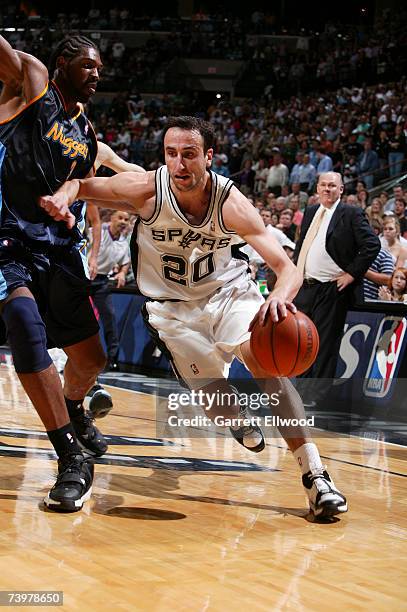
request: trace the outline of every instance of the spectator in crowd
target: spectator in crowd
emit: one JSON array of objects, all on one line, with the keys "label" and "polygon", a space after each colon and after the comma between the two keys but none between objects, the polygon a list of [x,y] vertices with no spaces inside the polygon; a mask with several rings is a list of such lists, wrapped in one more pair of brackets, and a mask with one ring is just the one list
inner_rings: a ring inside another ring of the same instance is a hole
[{"label": "spectator in crowd", "polygon": [[386,249],[392,256],[395,267],[405,267],[407,258],[407,247],[401,243],[400,236],[400,225],[398,219],[391,215],[384,217],[383,224],[383,235],[380,239],[382,247]]},{"label": "spectator in crowd", "polygon": [[303,158],[298,171],[298,181],[300,184],[300,189],[305,192],[310,193],[312,190],[315,183],[316,177],[316,168],[310,162],[310,156],[308,153],[304,153]]},{"label": "spectator in crowd", "polygon": [[367,190],[365,189],[360,189],[357,193],[356,195],[357,199],[357,205],[365,211],[368,206],[369,200],[369,196]]},{"label": "spectator in crowd", "polygon": [[289,203],[289,208],[292,210],[293,214],[292,222],[296,227],[301,226],[304,214],[300,209],[300,196],[298,195],[294,195],[290,198]]},{"label": "spectator in crowd", "polygon": [[[394,270],[394,264],[393,259],[390,253],[382,247],[379,252],[376,258],[370,266],[369,270],[366,272],[363,283],[364,300],[379,300],[379,287],[387,284]],[[370,220],[370,225],[377,236],[379,236],[382,230],[382,225],[380,221],[374,218]]]},{"label": "spectator in crowd", "polygon": [[379,167],[381,170],[380,174],[380,178],[384,178],[387,174],[383,171],[388,164],[389,146],[389,140],[387,132],[384,130],[380,130],[378,139],[375,144],[375,150],[378,156],[379,163]]},{"label": "spectator in crowd", "polygon": [[111,216],[110,222],[102,224],[101,242],[98,255],[97,264],[98,272],[91,284],[91,293],[93,301],[99,313],[103,326],[103,331],[107,349],[108,362],[107,369],[112,370],[117,369],[117,356],[119,345],[119,341],[109,282],[111,274],[117,288],[122,288],[126,283],[126,278],[130,265],[130,251],[128,242],[126,238],[126,230],[129,223],[129,214],[121,211],[114,211]]},{"label": "spectator in crowd", "polygon": [[252,168],[252,160],[247,158],[244,163],[243,168],[239,175],[236,178],[236,182],[238,183],[240,191],[246,196],[253,193],[254,189],[255,172]]},{"label": "spectator in crowd", "polygon": [[407,230],[406,206],[406,202],[404,198],[396,198],[395,202],[394,213],[399,222],[400,228],[400,233],[403,238],[406,238]]},{"label": "spectator in crowd", "polygon": [[317,155],[318,159],[318,163],[316,169],[317,176],[327,172],[332,171],[333,165],[332,160],[325,152],[324,148],[320,147]]},{"label": "spectator in crowd", "polygon": [[389,140],[389,151],[388,160],[390,177],[393,177],[401,175],[403,166],[403,162],[406,152],[406,139],[404,134],[402,124],[397,124],[394,133]]},{"label": "spectator in crowd", "polygon": [[296,162],[291,169],[289,181],[290,185],[294,183],[300,183],[300,169],[303,162],[304,152],[300,150],[301,151],[297,151],[295,158]]},{"label": "spectator in crowd", "polygon": [[394,212],[395,204],[396,199],[404,199],[404,191],[402,186],[400,185],[395,185],[393,188],[393,193],[392,197],[388,199],[384,206],[384,211],[385,213],[390,212]]},{"label": "spectator in crowd", "polygon": [[280,215],[287,206],[286,205],[286,199],[284,196],[280,196],[276,198],[275,203],[275,211],[280,217]]},{"label": "spectator in crowd", "polygon": [[358,174],[363,175],[363,179],[368,190],[372,189],[374,184],[375,178],[375,173],[379,167],[379,159],[377,154],[372,148],[372,141],[367,137],[364,143],[364,151],[358,156],[357,161]]},{"label": "spectator in crowd", "polygon": [[279,223],[276,227],[279,229],[285,234],[290,241],[294,242],[296,233],[297,226],[293,222],[293,218],[294,214],[292,209],[287,208],[282,211],[279,218]]},{"label": "spectator in crowd", "polygon": [[256,197],[253,204],[255,208],[259,211],[259,213],[266,207],[265,204],[264,199],[260,197]]},{"label": "spectator in crowd", "polygon": [[355,206],[359,206],[358,198],[357,198],[356,194],[350,194],[344,198],[344,202],[345,200],[347,205]]},{"label": "spectator in crowd", "polygon": [[389,199],[389,195],[386,191],[382,191],[381,193],[380,191],[379,197],[382,204],[382,208],[384,214],[385,211],[385,206]]},{"label": "spectator in crowd", "polygon": [[240,170],[242,166],[242,153],[237,143],[233,143],[231,149],[230,148],[229,165],[230,175],[233,176],[237,174]]},{"label": "spectator in crowd", "polygon": [[275,211],[276,209],[276,197],[274,193],[271,192],[266,194],[265,199],[266,205],[270,210]]},{"label": "spectator in crowd", "polygon": [[255,172],[254,193],[257,194],[263,194],[266,188],[266,183],[268,175],[269,169],[264,158],[260,158]]},{"label": "spectator in crowd", "polygon": [[116,143],[119,145],[123,143],[127,148],[130,146],[131,142],[131,135],[129,129],[125,125],[120,128],[120,131],[117,137]]},{"label": "spectator in crowd", "polygon": [[395,301],[402,302],[407,305],[407,268],[396,268],[390,278],[387,286],[380,287],[379,292],[379,299],[387,301]]},{"label": "spectator in crowd", "polygon": [[229,177],[229,170],[227,166],[227,157],[225,154],[221,154],[214,157],[214,163],[212,169],[215,173],[226,177]]},{"label": "spectator in crowd", "polygon": [[317,171],[317,167],[320,160],[319,152],[320,148],[320,143],[319,139],[315,138],[311,140],[311,149],[309,152],[309,159],[310,163],[314,166],[316,173]]},{"label": "spectator in crowd", "polygon": [[[249,245],[245,245],[242,249],[249,258],[250,264],[254,263],[257,267],[257,272],[256,279],[267,281],[268,290],[271,291],[273,287],[273,281],[275,280],[275,276],[273,272],[265,262],[263,258]],[[265,208],[259,212],[267,230],[279,243],[287,253],[292,253],[295,248],[295,243],[290,240],[282,231],[273,225],[273,216],[276,222],[276,215],[266,208]]]},{"label": "spectator in crowd", "polygon": [[349,135],[347,142],[346,141],[344,145],[344,150],[348,159],[353,158],[357,159],[359,155],[363,152],[363,147],[357,140],[357,136],[355,132]]},{"label": "spectator in crowd", "polygon": [[356,181],[357,174],[356,163],[354,158],[349,158],[348,163],[344,165],[343,179],[346,193],[353,192]]},{"label": "spectator in crowd", "polygon": [[268,232],[275,237],[281,246],[292,246],[292,241],[281,229],[274,226],[272,222],[273,218],[273,214],[268,210],[265,207],[260,213],[264,224]]},{"label": "spectator in crowd", "polygon": [[364,144],[366,135],[369,132],[371,125],[368,120],[366,114],[362,114],[360,118],[360,121],[357,126],[353,132],[355,134],[357,134],[357,142]]},{"label": "spectator in crowd", "polygon": [[308,201],[308,194],[300,189],[300,183],[293,183],[291,186],[291,193],[287,196],[286,200],[286,204],[290,207],[291,199],[296,196],[299,200],[299,207],[302,211],[306,206]]},{"label": "spectator in crowd", "polygon": [[339,138],[333,142],[333,149],[329,152],[329,156],[331,157],[333,165],[333,171],[337,172],[342,173],[343,169],[343,154],[341,150],[341,144]]},{"label": "spectator in crowd", "polygon": [[277,226],[279,222],[279,214],[275,212],[273,212],[271,218],[271,226],[276,227],[278,227]]},{"label": "spectator in crowd", "polygon": [[356,193],[358,193],[362,190],[366,190],[366,184],[364,180],[360,178],[359,178],[356,183]]},{"label": "spectator in crowd", "polygon": [[280,196],[283,187],[288,185],[289,174],[288,167],[282,163],[282,158],[280,152],[273,150],[273,163],[269,170],[266,183],[266,189],[273,192],[276,196]]},{"label": "spectator in crowd", "polygon": [[[371,205],[366,208],[365,211],[370,223],[374,219],[378,220],[381,224],[383,213],[383,205],[381,199],[377,197],[372,200]],[[349,202],[349,195],[347,204]]]}]

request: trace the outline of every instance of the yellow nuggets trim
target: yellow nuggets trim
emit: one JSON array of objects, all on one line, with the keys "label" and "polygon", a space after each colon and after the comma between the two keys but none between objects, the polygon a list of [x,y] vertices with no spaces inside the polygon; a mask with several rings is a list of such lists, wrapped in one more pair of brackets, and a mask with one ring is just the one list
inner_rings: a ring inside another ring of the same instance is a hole
[{"label": "yellow nuggets trim", "polygon": [[45,136],[47,139],[51,139],[55,141],[59,141],[64,148],[63,155],[68,156],[72,159],[79,155],[86,159],[88,152],[88,146],[73,139],[69,137],[65,137],[62,126],[56,120],[54,124]]}]

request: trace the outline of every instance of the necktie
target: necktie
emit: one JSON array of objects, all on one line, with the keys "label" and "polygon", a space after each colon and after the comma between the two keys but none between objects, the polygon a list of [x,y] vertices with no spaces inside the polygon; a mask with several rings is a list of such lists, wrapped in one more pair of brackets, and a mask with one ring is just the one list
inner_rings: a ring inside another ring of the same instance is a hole
[{"label": "necktie", "polygon": [[297,264],[297,268],[304,277],[305,264],[307,256],[313,242],[316,236],[321,225],[323,219],[326,212],[326,207],[321,206],[320,210],[316,213],[312,222],[305,236],[299,255]]}]

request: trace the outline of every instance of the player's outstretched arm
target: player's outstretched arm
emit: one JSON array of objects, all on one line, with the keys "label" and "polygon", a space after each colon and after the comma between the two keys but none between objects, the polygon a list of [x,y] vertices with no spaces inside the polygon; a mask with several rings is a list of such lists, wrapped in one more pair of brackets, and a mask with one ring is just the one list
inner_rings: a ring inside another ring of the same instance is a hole
[{"label": "player's outstretched arm", "polygon": [[47,195],[39,198],[39,205],[51,216],[57,221],[64,221],[70,230],[74,224],[74,218],[68,207],[78,199],[97,201],[99,207],[118,209],[135,214],[141,209],[147,200],[155,195],[155,172],[151,172],[141,173],[126,172],[107,178],[98,177],[85,179],[75,179],[67,182],[53,195]]},{"label": "player's outstretched arm", "polygon": [[127,162],[117,155],[109,146],[98,140],[98,151],[95,163],[95,167],[96,171],[101,165],[103,165],[111,169],[117,173],[126,172],[135,172],[146,173],[145,169],[140,166],[139,165]]},{"label": "player's outstretched arm", "polygon": [[273,290],[268,297],[264,305],[259,312],[260,323],[263,324],[267,313],[268,311],[274,322],[287,315],[287,307],[293,312],[297,311],[292,302],[302,284],[302,279],[297,269],[278,242],[266,229],[258,213],[250,203],[237,189],[233,188],[223,207],[223,220],[226,228],[234,231],[242,237],[265,261],[277,276],[277,281]]},{"label": "player's outstretched arm", "polygon": [[88,202],[86,212],[87,221],[90,223],[92,230],[92,244],[88,263],[90,280],[92,280],[96,277],[98,269],[98,257],[101,241],[101,226],[102,226],[98,207],[94,203]]}]

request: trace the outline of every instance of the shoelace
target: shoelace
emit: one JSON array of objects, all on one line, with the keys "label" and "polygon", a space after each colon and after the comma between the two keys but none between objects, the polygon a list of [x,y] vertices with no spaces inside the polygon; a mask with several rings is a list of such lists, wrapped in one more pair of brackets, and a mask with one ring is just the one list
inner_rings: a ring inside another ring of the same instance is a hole
[{"label": "shoelace", "polygon": [[94,435],[93,426],[93,419],[89,415],[85,413],[85,414],[81,415],[75,419],[77,423],[84,427],[84,433],[90,435]]},{"label": "shoelace", "polygon": [[323,472],[317,472],[315,473],[311,473],[311,475],[309,477],[310,480],[313,481],[318,478],[325,478]]},{"label": "shoelace", "polygon": [[329,481],[326,478],[323,473],[315,473],[317,474],[312,474],[310,477],[311,482],[315,484],[316,489],[322,493],[327,492],[333,491]]},{"label": "shoelace", "polygon": [[69,473],[76,473],[74,472],[80,473],[82,468],[82,462],[78,460],[74,455],[69,461],[68,459],[63,463],[61,464],[62,468],[58,475],[57,480],[58,481],[62,476],[68,472]]}]

